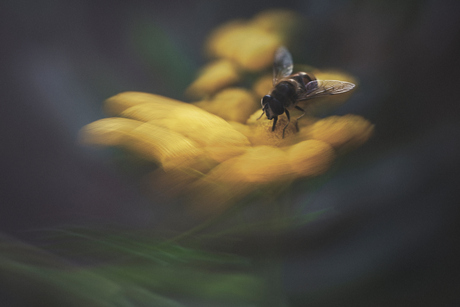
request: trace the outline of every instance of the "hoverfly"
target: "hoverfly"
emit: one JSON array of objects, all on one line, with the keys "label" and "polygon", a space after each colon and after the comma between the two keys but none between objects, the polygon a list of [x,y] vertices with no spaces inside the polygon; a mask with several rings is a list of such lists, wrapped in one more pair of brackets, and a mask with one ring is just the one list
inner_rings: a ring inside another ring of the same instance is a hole
[{"label": "hoverfly", "polygon": [[292,75],[293,67],[293,61],[290,52],[284,47],[279,47],[275,53],[273,69],[273,87],[268,95],[265,95],[261,100],[262,110],[263,112],[259,118],[265,113],[269,120],[274,120],[272,130],[274,131],[279,115],[285,113],[289,121],[283,129],[283,139],[285,130],[290,122],[290,114],[287,108],[294,108],[304,113],[296,119],[296,126],[298,131],[297,120],[305,115],[305,111],[297,105],[299,102],[315,98],[319,96],[334,95],[348,92],[354,88],[355,84],[349,82],[333,80],[318,80],[311,73],[301,72]]}]

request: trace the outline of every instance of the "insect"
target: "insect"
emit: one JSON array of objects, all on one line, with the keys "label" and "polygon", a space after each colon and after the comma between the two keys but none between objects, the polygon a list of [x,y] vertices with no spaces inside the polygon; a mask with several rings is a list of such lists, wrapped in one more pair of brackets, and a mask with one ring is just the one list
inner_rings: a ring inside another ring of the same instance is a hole
[{"label": "insect", "polygon": [[259,119],[265,114],[269,120],[273,120],[272,132],[274,131],[279,116],[285,113],[289,121],[283,129],[283,139],[285,130],[290,122],[290,114],[288,109],[294,108],[303,112],[296,120],[295,124],[298,131],[297,120],[305,115],[305,111],[297,105],[299,102],[315,98],[320,96],[341,94],[352,90],[356,85],[349,82],[334,80],[318,80],[311,73],[301,72],[292,75],[293,67],[293,61],[290,52],[284,47],[279,47],[275,53],[273,69],[273,87],[268,95],[266,95],[261,99],[262,113]]}]

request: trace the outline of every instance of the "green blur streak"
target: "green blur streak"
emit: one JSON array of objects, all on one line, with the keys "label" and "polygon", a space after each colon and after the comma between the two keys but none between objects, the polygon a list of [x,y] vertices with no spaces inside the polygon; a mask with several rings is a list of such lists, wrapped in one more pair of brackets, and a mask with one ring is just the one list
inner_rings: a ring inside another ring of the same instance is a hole
[{"label": "green blur streak", "polygon": [[[249,263],[248,259],[233,254],[223,253],[213,253],[182,246],[169,241],[160,241],[149,238],[137,233],[121,233],[113,232],[111,233],[107,230],[78,229],[68,230],[53,230],[48,237],[54,241],[54,247],[62,246],[66,249],[73,255],[78,254],[78,251],[89,251],[93,254],[110,254],[110,257],[120,257],[124,256],[135,257],[142,261],[146,261],[162,265],[175,265],[183,263],[187,263],[196,262],[219,265],[223,264],[241,267],[247,267]],[[73,239],[73,245],[69,251],[68,239]]]},{"label": "green blur streak", "polygon": [[258,222],[243,224],[229,228],[223,231],[215,232],[211,234],[202,235],[203,238],[216,238],[232,234],[233,235],[258,232],[263,232],[266,234],[271,232],[275,234],[299,228],[308,224],[309,223],[314,221],[322,215],[328,211],[328,209],[321,210],[310,213],[297,216],[287,217],[275,217],[270,220],[266,220]]},{"label": "green blur streak", "polygon": [[[104,252],[110,256],[110,262],[105,261],[101,264],[88,266],[77,266],[63,258],[10,238],[0,236],[0,283],[7,285],[2,291],[20,300],[23,305],[37,306],[39,300],[41,306],[156,306],[177,307],[182,306],[177,300],[188,302],[214,303],[220,306],[253,306],[259,302],[263,292],[263,280],[253,275],[246,265],[242,267],[234,262],[226,263],[225,259],[233,259],[226,255],[220,255],[187,249],[168,244],[152,244],[155,248],[156,258],[163,258],[162,265],[143,255],[147,249],[143,242],[137,246],[142,250],[136,251],[129,243],[132,239],[120,237],[115,240],[115,235],[108,235],[110,244],[103,244],[103,236],[99,234],[99,240],[89,240],[90,243],[104,246],[95,253]],[[67,245],[86,249],[87,253],[91,254],[90,245],[80,245],[78,240],[71,240],[76,237],[82,239],[86,244],[91,235],[77,236],[73,233],[66,236]],[[122,241],[129,245],[121,250]],[[164,250],[165,256],[160,256]]]}]

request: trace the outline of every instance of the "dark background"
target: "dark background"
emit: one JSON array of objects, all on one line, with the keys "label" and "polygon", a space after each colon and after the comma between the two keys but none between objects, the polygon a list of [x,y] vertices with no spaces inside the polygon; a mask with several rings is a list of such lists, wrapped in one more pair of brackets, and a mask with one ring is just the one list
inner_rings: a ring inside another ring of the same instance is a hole
[{"label": "dark background", "polygon": [[[36,229],[70,224],[89,225],[119,225],[130,227],[148,228],[158,222],[161,204],[153,204],[139,193],[137,186],[114,167],[112,152],[80,146],[77,140],[79,128],[103,116],[100,103],[106,98],[125,90],[146,91],[179,99],[199,67],[206,62],[201,49],[208,33],[218,25],[235,18],[249,18],[264,9],[278,7],[293,9],[308,19],[308,35],[297,39],[304,53],[293,55],[299,62],[321,67],[342,68],[360,79],[360,90],[336,114],[358,113],[375,124],[376,134],[366,145],[342,159],[337,173],[315,196],[310,209],[334,208],[288,243],[284,274],[286,288],[291,306],[458,306],[460,302],[460,271],[457,267],[460,254],[458,199],[459,111],[460,4],[456,1],[235,1],[12,1],[2,1],[0,12],[1,70],[0,139],[0,232],[33,243]],[[308,195],[298,192],[295,201],[302,202]]]}]

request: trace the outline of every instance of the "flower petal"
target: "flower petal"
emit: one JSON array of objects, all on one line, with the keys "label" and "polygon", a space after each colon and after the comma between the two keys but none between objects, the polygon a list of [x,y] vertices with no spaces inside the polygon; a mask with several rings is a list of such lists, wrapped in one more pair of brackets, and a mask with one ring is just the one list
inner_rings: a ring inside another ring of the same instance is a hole
[{"label": "flower petal", "polygon": [[201,97],[212,94],[225,87],[233,84],[239,81],[240,77],[239,72],[236,65],[232,62],[228,60],[218,60],[211,63],[204,67],[202,71],[198,77],[189,87],[186,91],[186,95],[193,97]]},{"label": "flower petal", "polygon": [[255,96],[247,90],[240,88],[229,88],[220,92],[210,99],[201,101],[193,104],[226,120],[245,123],[248,117],[252,114],[259,108],[259,104],[257,104]]},{"label": "flower petal", "polygon": [[207,176],[213,180],[224,182],[250,182],[263,183],[282,180],[286,180],[294,176],[286,157],[286,153],[281,149],[269,146],[256,146],[248,149],[244,154],[226,161],[222,163],[211,171]]},{"label": "flower petal", "polygon": [[331,116],[318,121],[315,123],[305,131],[306,137],[323,141],[338,149],[345,151],[356,148],[368,140],[373,133],[374,127],[371,123],[360,116],[354,115],[347,115],[343,116]]},{"label": "flower petal", "polygon": [[319,175],[327,171],[335,158],[335,153],[333,148],[328,144],[324,142],[316,140],[307,140],[291,146],[288,150],[288,158],[292,171],[296,173],[298,177],[310,177]]},{"label": "flower petal", "polygon": [[273,74],[269,73],[271,74],[268,74],[264,75],[257,80],[253,86],[253,90],[257,95],[257,96],[261,98],[266,95],[270,92],[273,86]]},{"label": "flower petal", "polygon": [[188,163],[192,163],[196,157],[203,154],[203,150],[199,148],[195,142],[184,136],[176,132],[152,124],[124,118],[105,118],[92,123],[84,127],[81,132],[81,139],[84,143],[91,144],[111,146],[120,146],[136,153],[148,160],[152,160],[158,162],[165,168],[174,168]]},{"label": "flower petal", "polygon": [[[218,161],[222,161],[240,153],[241,151],[240,147],[245,147],[250,145],[249,141],[246,136],[236,130],[227,122],[223,119],[193,105],[156,95],[144,93],[132,92],[127,92],[116,95],[106,101],[106,107],[111,113],[116,112],[124,117],[147,123],[155,127],[161,127],[162,134],[168,131],[172,135],[180,135],[184,138],[191,140],[206,153],[209,157]],[[169,140],[172,142],[169,146],[174,146],[173,140]]]},{"label": "flower petal", "polygon": [[118,146],[124,143],[130,132],[142,124],[142,122],[135,120],[124,118],[115,117],[111,118],[107,118],[98,120],[83,127],[80,132],[79,138],[82,143],[94,145],[114,146]]},{"label": "flower petal", "polygon": [[219,28],[212,33],[208,41],[207,47],[208,53],[214,56],[228,59],[233,61],[243,68],[250,71],[257,71],[272,65],[273,60],[273,56],[277,48],[282,44],[282,40],[277,33],[270,32],[260,27],[251,25],[250,23],[238,21],[227,24]]}]

